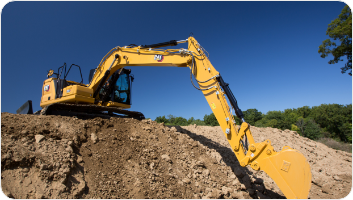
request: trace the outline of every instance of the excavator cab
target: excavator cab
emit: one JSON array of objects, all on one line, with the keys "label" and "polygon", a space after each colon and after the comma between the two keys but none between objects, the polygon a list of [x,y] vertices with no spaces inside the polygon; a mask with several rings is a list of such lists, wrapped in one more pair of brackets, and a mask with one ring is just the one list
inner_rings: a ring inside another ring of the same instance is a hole
[{"label": "excavator cab", "polygon": [[101,89],[99,93],[99,99],[103,102],[111,102],[120,103],[124,104],[131,105],[131,88],[132,82],[134,78],[131,74],[131,70],[130,69],[126,69],[122,68],[124,69],[118,71],[114,73],[104,85]]},{"label": "excavator cab", "polygon": [[121,73],[114,86],[112,98],[112,101],[121,103],[125,103],[131,105],[131,93],[130,88],[131,90],[131,85],[130,78],[133,78],[127,73]]}]

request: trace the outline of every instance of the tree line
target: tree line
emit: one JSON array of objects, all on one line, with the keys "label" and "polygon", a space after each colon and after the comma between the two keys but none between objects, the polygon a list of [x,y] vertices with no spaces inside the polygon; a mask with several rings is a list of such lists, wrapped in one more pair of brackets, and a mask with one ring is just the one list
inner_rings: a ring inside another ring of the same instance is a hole
[{"label": "tree line", "polygon": [[[352,143],[352,104],[347,105],[331,104],[322,104],[319,106],[312,106],[314,107],[305,106],[294,109],[286,109],[283,111],[270,111],[264,114],[256,109],[249,109],[243,112],[245,121],[253,126],[260,127],[268,127],[277,128],[283,130],[287,129],[298,132],[302,136],[315,140],[323,137],[336,139],[348,143]],[[158,123],[162,122],[167,125],[171,125],[186,126],[192,124],[214,126],[220,126],[214,114],[212,113],[204,116],[203,120],[191,118],[188,120],[182,117],[177,117],[172,115],[164,116],[159,116],[155,119]],[[241,125],[241,121],[235,116],[233,116],[237,124]]]}]

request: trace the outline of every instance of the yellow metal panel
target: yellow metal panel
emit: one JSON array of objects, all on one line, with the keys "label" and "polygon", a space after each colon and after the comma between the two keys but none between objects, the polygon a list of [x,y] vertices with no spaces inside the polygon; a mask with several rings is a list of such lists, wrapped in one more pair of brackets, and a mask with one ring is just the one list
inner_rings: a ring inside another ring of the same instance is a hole
[{"label": "yellow metal panel", "polygon": [[41,102],[40,106],[43,108],[46,106],[47,106],[54,103],[86,103],[93,104],[94,102],[94,98],[86,97],[87,96],[75,95],[67,95],[69,96],[62,97],[62,98],[49,101],[45,102]]},{"label": "yellow metal panel", "polygon": [[56,81],[56,78],[48,78],[50,79],[46,79],[43,84],[42,91],[41,103],[44,102],[51,101],[55,99],[56,94],[56,90],[54,81]]},{"label": "yellow metal panel", "polygon": [[93,91],[92,89],[85,86],[75,85],[76,89],[75,90],[77,95],[85,96],[90,97],[94,96],[93,95]]},{"label": "yellow metal panel", "polygon": [[77,87],[72,86],[68,86],[64,88],[63,89],[63,97],[68,96],[74,94],[76,94],[76,91]]},{"label": "yellow metal panel", "polygon": [[79,95],[83,96],[92,97],[93,94],[93,90],[90,88],[84,87],[86,86],[75,85],[71,85],[66,87],[63,89],[63,96],[66,96],[74,94],[75,95]]}]

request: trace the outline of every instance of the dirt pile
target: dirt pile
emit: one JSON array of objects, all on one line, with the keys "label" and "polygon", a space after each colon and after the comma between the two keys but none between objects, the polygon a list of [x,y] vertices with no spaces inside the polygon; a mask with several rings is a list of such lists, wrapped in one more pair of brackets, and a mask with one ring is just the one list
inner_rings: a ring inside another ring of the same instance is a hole
[{"label": "dirt pile", "polygon": [[[270,139],[271,143],[275,150],[279,152],[286,145],[298,150],[305,156],[310,165],[312,174],[312,181],[311,190],[308,198],[317,199],[343,198],[350,193],[352,185],[352,154],[342,151],[332,149],[321,143],[313,141],[307,138],[299,136],[298,132],[287,130],[283,131],[275,128],[260,128],[252,126],[250,129],[256,142],[261,142]],[[183,127],[180,127],[180,131],[187,134],[195,140],[205,144],[211,149],[213,149],[222,155],[222,161],[231,166],[238,166],[239,164],[235,156],[232,151],[228,142],[225,138],[221,128],[219,127],[212,127],[202,126],[200,127],[187,126]],[[270,190],[275,193],[283,195],[276,184],[273,181],[267,174],[261,171],[255,171],[250,166],[246,166],[246,171],[248,174],[252,174],[258,178],[263,180],[266,189]]]},{"label": "dirt pile", "polygon": [[[9,197],[20,198],[189,198],[285,198],[276,185],[266,174],[247,168],[240,167],[223,134],[220,127],[199,127],[195,126],[179,127],[168,127],[150,120],[137,121],[133,119],[113,118],[109,120],[99,118],[83,120],[72,117],[24,115],[16,115],[2,112],[1,119],[1,184],[3,192]],[[350,191],[352,179],[351,154],[331,149],[319,143],[303,138],[292,132],[280,131],[276,129],[263,129],[252,127],[253,136],[257,142],[269,139],[277,150],[286,144],[301,151],[309,161],[312,167],[313,180],[310,198],[340,198],[346,196]]]}]

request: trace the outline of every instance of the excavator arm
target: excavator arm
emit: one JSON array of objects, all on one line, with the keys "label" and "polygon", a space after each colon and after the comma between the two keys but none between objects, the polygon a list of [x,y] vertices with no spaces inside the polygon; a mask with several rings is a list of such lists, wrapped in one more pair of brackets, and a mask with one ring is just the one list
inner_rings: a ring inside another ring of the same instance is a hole
[{"label": "excavator arm", "polygon": [[[206,99],[217,119],[228,141],[240,164],[243,167],[250,165],[252,169],[265,171],[277,184],[287,198],[307,198],[311,187],[311,172],[309,164],[303,155],[298,151],[293,149],[288,146],[283,147],[280,152],[276,152],[271,144],[270,140],[256,143],[251,133],[249,124],[245,122],[242,111],[238,107],[237,102],[227,84],[223,80],[219,72],[214,69],[208,58],[207,53],[193,37],[189,37],[188,42],[188,49],[194,60],[193,73]],[[236,125],[230,108],[234,109],[236,116],[241,119],[242,123],[240,127]],[[227,102],[227,97],[231,105],[231,108]]]},{"label": "excavator arm", "polygon": [[[238,107],[237,102],[228,85],[223,79],[219,72],[215,69],[208,58],[208,53],[192,36],[186,40],[180,41],[173,41],[151,45],[116,47],[111,50],[102,60],[96,70],[91,82],[88,87],[94,90],[94,99],[99,90],[111,75],[116,71],[126,66],[164,66],[189,67],[191,71],[190,76],[194,75],[197,85],[194,85],[191,77],[192,84],[203,93],[211,109],[215,115],[229,143],[241,166],[245,166],[250,165],[252,169],[265,171],[277,184],[287,198],[308,198],[311,185],[311,173],[309,164],[303,155],[298,151],[286,146],[279,152],[275,152],[270,140],[256,143],[251,133],[249,124],[245,122],[242,111]],[[188,49],[155,49],[166,46],[174,46],[188,41]],[[232,109],[234,109],[236,116],[242,120],[241,126],[237,126],[232,114]]]}]

